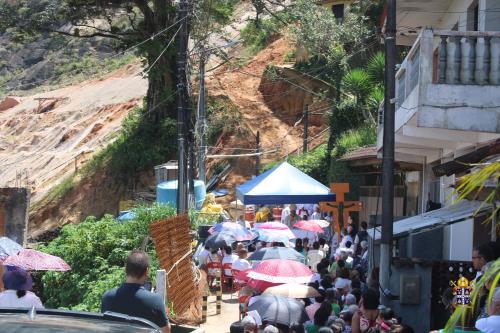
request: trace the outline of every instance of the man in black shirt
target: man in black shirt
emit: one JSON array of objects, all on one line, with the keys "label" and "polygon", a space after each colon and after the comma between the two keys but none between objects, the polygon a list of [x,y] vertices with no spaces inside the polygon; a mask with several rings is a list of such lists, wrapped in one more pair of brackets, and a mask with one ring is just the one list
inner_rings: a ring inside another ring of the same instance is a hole
[{"label": "man in black shirt", "polygon": [[146,281],[149,274],[150,265],[148,255],[143,251],[133,250],[127,259],[125,268],[126,272],[126,281],[118,288],[108,291],[103,295],[101,309],[102,312],[110,311],[147,319],[162,328],[163,332],[170,333],[170,327],[166,312],[166,307],[161,297],[145,289],[143,285]]}]

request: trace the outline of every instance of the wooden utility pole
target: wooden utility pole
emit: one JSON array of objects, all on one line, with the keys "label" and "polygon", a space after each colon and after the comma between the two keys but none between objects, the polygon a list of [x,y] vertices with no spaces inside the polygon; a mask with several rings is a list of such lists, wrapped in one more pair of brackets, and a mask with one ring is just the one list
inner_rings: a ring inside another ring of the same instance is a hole
[{"label": "wooden utility pole", "polygon": [[177,126],[178,148],[178,173],[177,196],[177,214],[184,214],[187,210],[188,197],[187,180],[187,176],[186,149],[185,145],[186,136],[185,113],[188,106],[187,95],[187,77],[186,72],[187,54],[188,32],[188,24],[187,20],[188,12],[188,5],[187,0],[180,0],[178,12],[181,26],[179,31],[178,44],[177,77],[178,81],[177,88]]},{"label": "wooden utility pole", "polygon": [[261,132],[257,131],[256,138],[256,154],[257,152],[256,158],[255,171],[255,175],[258,176],[260,172],[260,155],[261,151],[260,144],[260,133]]},{"label": "wooden utility pole", "polygon": [[[388,0],[386,28],[385,35],[385,90],[383,134],[383,174],[382,183],[383,187],[382,200],[382,226],[380,252],[380,285],[383,290],[389,290],[390,284],[390,268],[392,259],[394,206],[394,166],[395,144],[395,77],[396,55],[396,0]],[[389,305],[390,300],[383,293],[381,299],[384,305]]]},{"label": "wooden utility pole", "polygon": [[309,115],[308,104],[306,104],[304,108],[303,116],[304,118],[304,126],[303,145],[303,152],[306,153],[308,152],[308,135],[309,119]]}]

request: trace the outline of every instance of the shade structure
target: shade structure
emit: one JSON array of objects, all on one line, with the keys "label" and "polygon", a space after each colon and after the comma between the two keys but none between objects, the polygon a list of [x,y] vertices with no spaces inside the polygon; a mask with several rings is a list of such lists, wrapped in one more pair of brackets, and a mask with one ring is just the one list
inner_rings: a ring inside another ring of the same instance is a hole
[{"label": "shade structure", "polygon": [[267,288],[263,294],[265,295],[269,294],[279,296],[290,298],[298,298],[296,299],[310,298],[320,296],[320,294],[317,290],[312,287],[306,285],[300,284],[283,284],[281,285]]},{"label": "shade structure", "polygon": [[265,172],[259,176],[237,187],[236,193],[238,198],[246,205],[253,204],[286,204],[315,203],[329,201],[335,201],[335,195],[331,193],[330,189],[311,177],[284,161],[283,163]]},{"label": "shade structure", "polygon": [[219,223],[215,225],[209,229],[209,233],[212,234],[219,232],[230,234],[238,241],[247,241],[255,239],[257,236],[257,234],[252,232],[251,231],[236,223],[232,222],[222,222],[224,223]]},{"label": "shade structure", "polygon": [[264,321],[273,324],[282,324],[290,327],[293,324],[301,324],[308,320],[308,317],[305,311],[304,305],[298,300],[274,295],[262,295],[255,297],[255,301],[251,303],[248,308],[249,311],[256,310]]},{"label": "shade structure", "polygon": [[256,251],[248,258],[248,260],[259,261],[267,260],[272,259],[284,259],[302,262],[304,261],[304,256],[293,248],[281,247],[274,247],[270,248],[263,248]]},{"label": "shade structure", "polygon": [[47,271],[67,271],[72,268],[62,259],[58,257],[38,251],[30,249],[23,249],[16,254],[9,256],[3,263],[3,265],[8,266],[12,266],[16,267],[21,268],[28,271],[34,270]]},{"label": "shade structure", "polygon": [[222,248],[226,246],[231,246],[231,244],[238,241],[233,235],[227,232],[218,232],[220,233],[215,233],[211,235],[206,239],[205,244],[207,246],[212,249],[217,248]]},{"label": "shade structure", "polygon": [[0,260],[18,252],[24,248],[21,245],[7,237],[0,237]]},{"label": "shade structure", "polygon": [[301,263],[293,260],[272,259],[259,262],[248,274],[248,278],[275,283],[297,283],[301,284],[310,282],[313,275],[313,273],[308,267]]},{"label": "shade structure", "polygon": [[316,223],[311,221],[299,221],[293,225],[293,228],[295,228],[308,231],[322,233],[324,232],[323,228],[319,226],[320,225]]},{"label": "shade structure", "polygon": [[312,222],[318,224],[321,228],[325,228],[329,226],[331,224],[328,221],[324,220],[302,220],[297,222],[301,222],[303,221]]}]

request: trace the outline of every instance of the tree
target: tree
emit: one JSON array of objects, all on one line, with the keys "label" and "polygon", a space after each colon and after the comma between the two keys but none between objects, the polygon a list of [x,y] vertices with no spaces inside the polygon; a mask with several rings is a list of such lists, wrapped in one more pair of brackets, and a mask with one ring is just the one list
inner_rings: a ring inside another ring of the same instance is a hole
[{"label": "tree", "polygon": [[[125,276],[123,268],[126,257],[130,251],[142,247],[145,239],[149,234],[149,224],[154,221],[175,215],[175,209],[167,206],[155,205],[149,207],[141,207],[134,210],[135,218],[131,221],[119,222],[109,214],[99,220],[91,216],[78,225],[68,225],[63,228],[59,236],[41,249],[42,251],[62,257],[72,268],[69,272],[46,272],[42,278],[43,286],[42,300],[47,307],[54,308],[68,308],[74,310],[99,312],[102,294],[107,290],[119,286],[124,280]],[[159,266],[154,248],[149,243],[146,249],[152,259],[151,278],[154,278],[154,273]]]},{"label": "tree", "polygon": [[[176,118],[176,110],[173,104],[175,100],[176,74],[176,55],[174,43],[166,50],[167,44],[175,37],[178,23],[174,1],[170,0],[19,0],[15,1],[1,1],[0,6],[0,33],[13,29],[27,34],[54,33],[77,38],[105,37],[115,41],[116,50],[121,50],[146,40],[138,49],[138,55],[143,57],[148,79],[148,90],[146,98],[148,110],[147,115],[153,124],[157,124],[166,117]],[[226,8],[232,8],[232,2],[227,0],[208,0],[200,3],[209,3],[208,7],[212,9],[209,13],[217,20],[223,19],[227,20],[232,11]],[[189,24],[196,25],[198,21],[194,20]]]}]

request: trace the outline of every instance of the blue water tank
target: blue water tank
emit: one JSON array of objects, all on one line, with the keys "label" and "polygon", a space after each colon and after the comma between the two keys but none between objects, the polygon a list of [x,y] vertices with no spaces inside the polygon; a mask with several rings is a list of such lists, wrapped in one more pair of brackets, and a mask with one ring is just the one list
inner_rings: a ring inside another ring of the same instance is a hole
[{"label": "blue water tank", "polygon": [[[163,182],[157,185],[157,203],[168,204],[172,206],[172,207],[176,207],[177,193],[177,180],[173,180],[169,181]],[[200,209],[204,201],[206,194],[206,190],[204,182],[200,180],[194,180],[194,190],[196,205],[196,209]]]}]

